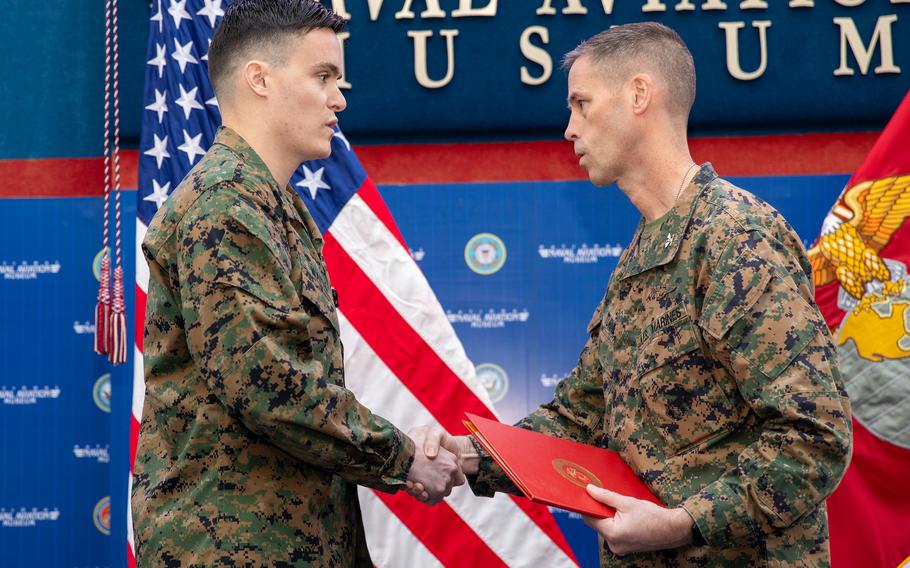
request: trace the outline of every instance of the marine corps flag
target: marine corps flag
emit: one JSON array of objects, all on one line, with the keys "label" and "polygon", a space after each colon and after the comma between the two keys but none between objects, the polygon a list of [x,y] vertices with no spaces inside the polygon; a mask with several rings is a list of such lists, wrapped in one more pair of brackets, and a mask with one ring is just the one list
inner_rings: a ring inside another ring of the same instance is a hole
[{"label": "marine corps flag", "polygon": [[910,109],[910,92],[825,219],[819,238],[808,252],[813,266],[817,301],[836,339],[843,376],[852,404],[854,419],[854,453],[852,463],[838,488],[828,501],[833,567],[864,566],[895,567],[910,555],[910,495],[906,480],[910,478],[910,276]]}]

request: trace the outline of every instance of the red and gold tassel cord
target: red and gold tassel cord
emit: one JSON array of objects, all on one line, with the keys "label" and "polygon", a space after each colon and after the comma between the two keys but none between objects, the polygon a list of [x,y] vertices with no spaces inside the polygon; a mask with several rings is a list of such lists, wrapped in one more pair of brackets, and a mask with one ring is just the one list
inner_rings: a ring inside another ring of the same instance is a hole
[{"label": "red and gold tassel cord", "polygon": [[[101,263],[101,282],[96,310],[96,352],[107,354],[110,361],[115,365],[127,361],[127,336],[121,246],[121,187],[119,111],[119,50],[118,7],[117,0],[107,0],[105,12],[105,117],[104,168],[105,181],[104,242],[105,250]],[[114,248],[110,248],[109,219],[110,197],[112,192],[115,205],[115,215]],[[115,263],[111,271],[111,252],[115,253]],[[113,161],[113,177],[110,166]],[[111,121],[111,106],[114,114]],[[111,272],[114,280],[111,284]]]},{"label": "red and gold tassel cord", "polygon": [[110,0],[108,0],[105,11],[106,20],[105,25],[105,74],[104,97],[104,136],[103,153],[104,165],[103,238],[99,288],[95,312],[95,322],[94,351],[99,354],[107,354],[108,336],[107,329],[110,316],[110,305],[111,299],[110,288],[111,282],[109,228],[110,176],[110,111],[111,89],[110,81],[111,41],[112,32],[110,23],[111,9]]}]

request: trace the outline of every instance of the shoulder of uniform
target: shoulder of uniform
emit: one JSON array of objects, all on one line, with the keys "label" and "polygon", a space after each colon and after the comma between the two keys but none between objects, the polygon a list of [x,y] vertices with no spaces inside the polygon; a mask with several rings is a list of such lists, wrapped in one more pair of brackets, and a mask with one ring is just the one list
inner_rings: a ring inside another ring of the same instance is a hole
[{"label": "shoulder of uniform", "polygon": [[791,230],[785,219],[775,208],[759,197],[721,178],[716,178],[707,185],[703,196],[700,214],[704,219],[704,225],[711,237],[722,239],[738,234],[759,231],[765,234],[776,236]]}]

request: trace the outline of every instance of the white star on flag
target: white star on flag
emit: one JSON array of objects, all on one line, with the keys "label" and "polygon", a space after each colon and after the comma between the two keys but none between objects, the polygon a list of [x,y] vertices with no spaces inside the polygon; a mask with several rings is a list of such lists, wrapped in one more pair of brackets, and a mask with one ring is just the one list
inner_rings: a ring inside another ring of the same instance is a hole
[{"label": "white star on flag", "polygon": [[350,151],[352,148],[350,143],[340,130],[334,133],[333,136],[338,138],[345,144],[346,148]]},{"label": "white star on flag", "polygon": [[160,186],[157,180],[153,179],[153,190],[151,194],[143,198],[143,200],[153,202],[156,204],[156,209],[159,209],[167,199],[170,188],[170,182],[165,183],[164,186]]},{"label": "white star on flag", "polygon": [[202,136],[202,133],[199,134],[191,138],[185,129],[183,131],[184,143],[177,148],[179,150],[187,154],[187,158],[191,166],[196,159],[196,155],[204,155],[205,151],[201,148],[200,144]]},{"label": "white star on flag", "polygon": [[214,95],[212,98],[204,102],[208,105],[214,106],[220,110],[220,107],[218,103],[217,99]]},{"label": "white star on flag", "polygon": [[157,163],[157,167],[160,169],[164,159],[171,157],[167,150],[167,146],[168,136],[165,135],[163,139],[159,139],[158,135],[153,133],[154,139],[154,144],[153,148],[147,150],[142,154],[151,156],[155,158]]},{"label": "white star on flag", "polygon": [[185,72],[186,64],[190,63],[197,64],[198,62],[194,56],[191,53],[193,46],[192,39],[182,46],[176,38],[174,39],[175,46],[175,51],[171,54],[172,58],[179,62],[181,73]]},{"label": "white star on flag", "polygon": [[312,172],[305,164],[302,168],[305,179],[296,183],[297,187],[305,187],[309,192],[313,200],[315,200],[318,190],[321,189],[331,190],[330,186],[321,179],[324,173],[324,167],[320,167],[316,172]]},{"label": "white star on flag", "polygon": [[208,39],[208,45],[207,50],[205,55],[201,57],[201,60],[208,61],[208,51],[210,48],[211,43],[211,39]]},{"label": "white star on flag", "polygon": [[150,110],[157,113],[159,125],[162,122],[164,113],[168,112],[168,108],[166,102],[166,92],[161,92],[155,89],[155,102],[145,107],[145,109]]},{"label": "white star on flag", "polygon": [[180,97],[174,102],[178,105],[182,107],[186,118],[188,121],[191,111],[194,109],[204,110],[204,107],[197,101],[197,95],[198,87],[193,87],[189,92],[185,91],[184,86],[179,83]]},{"label": "white star on flag", "polygon": [[223,9],[221,8],[222,0],[204,0],[205,6],[196,13],[198,15],[204,15],[208,17],[211,27],[215,28],[216,17],[225,15]]},{"label": "white star on flag", "polygon": [[158,22],[159,28],[159,33],[163,33],[163,15],[161,5],[161,0],[158,0],[157,4],[158,8],[158,12],[149,19],[154,22]]},{"label": "white star on flag", "polygon": [[182,19],[192,20],[192,18],[186,10],[186,4],[187,0],[172,0],[171,4],[168,9],[168,13],[173,17],[175,26],[179,30]]},{"label": "white star on flag", "polygon": [[156,57],[148,61],[148,64],[151,65],[156,66],[158,70],[159,79],[163,77],[163,70],[166,65],[165,50],[165,45],[156,43]]}]

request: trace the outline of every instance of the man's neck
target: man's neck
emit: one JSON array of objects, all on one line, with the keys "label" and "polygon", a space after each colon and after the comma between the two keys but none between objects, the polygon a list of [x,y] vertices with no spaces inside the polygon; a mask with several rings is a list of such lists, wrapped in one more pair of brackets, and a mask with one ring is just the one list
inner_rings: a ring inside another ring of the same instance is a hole
[{"label": "man's neck", "polygon": [[261,128],[257,128],[229,116],[224,116],[222,122],[223,126],[230,128],[239,134],[256,153],[265,164],[272,176],[281,188],[287,186],[294,171],[301,163],[286,155],[281,151],[280,142],[276,137],[270,135]]},{"label": "man's neck", "polygon": [[616,182],[619,187],[648,222],[661,217],[673,208],[679,196],[691,180],[696,169],[686,146],[678,146],[675,151],[665,149],[648,152],[650,159],[637,161],[636,167],[626,170]]}]

